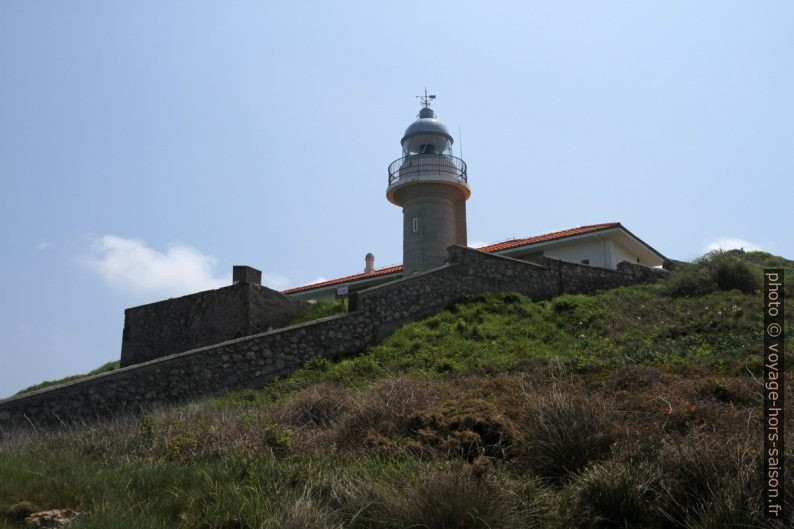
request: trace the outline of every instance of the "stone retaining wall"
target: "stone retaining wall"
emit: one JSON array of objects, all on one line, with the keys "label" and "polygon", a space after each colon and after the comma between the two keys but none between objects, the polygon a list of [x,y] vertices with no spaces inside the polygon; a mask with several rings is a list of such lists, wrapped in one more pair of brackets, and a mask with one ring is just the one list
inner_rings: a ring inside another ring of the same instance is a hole
[{"label": "stone retaining wall", "polygon": [[156,405],[189,400],[202,396],[223,394],[228,391],[261,386],[292,371],[309,359],[319,356],[331,358],[356,352],[372,342],[372,324],[362,313],[349,313],[189,351],[0,401],[0,430],[13,426],[56,424],[140,411]]},{"label": "stone retaining wall", "polygon": [[155,405],[179,402],[251,387],[260,387],[280,376],[288,374],[308,360],[318,356],[332,358],[352,354],[380,341],[403,324],[442,309],[468,295],[490,292],[517,291],[534,299],[547,299],[562,293],[584,293],[640,282],[652,281],[665,272],[625,263],[616,271],[548,259],[536,264],[453,245],[449,250],[450,259],[447,265],[355,293],[351,298],[349,313],[172,355],[110,372],[0,401],[0,432],[18,426],[58,424],[141,411]]},{"label": "stone retaining wall", "polygon": [[625,262],[618,271],[545,258],[533,263],[458,246],[451,246],[448,265],[360,291],[351,295],[350,309],[371,313],[378,339],[382,339],[398,327],[419,317],[439,311],[465,296],[487,292],[518,292],[536,300],[547,299],[565,293],[588,293],[635,283],[654,281],[667,272]]},{"label": "stone retaining wall", "polygon": [[126,309],[121,352],[121,366],[125,367],[181,352],[260,333],[286,325],[307,307],[306,303],[288,298],[281,293],[258,284],[242,283]]}]

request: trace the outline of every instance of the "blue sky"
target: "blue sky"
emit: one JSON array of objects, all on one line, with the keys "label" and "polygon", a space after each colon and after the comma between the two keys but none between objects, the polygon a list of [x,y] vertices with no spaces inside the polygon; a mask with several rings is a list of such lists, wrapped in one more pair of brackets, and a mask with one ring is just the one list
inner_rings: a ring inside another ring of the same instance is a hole
[{"label": "blue sky", "polygon": [[361,271],[367,251],[375,254],[377,267],[401,262],[401,211],[385,200],[386,166],[400,155],[400,137],[419,109],[415,96],[426,87],[438,96],[434,108],[453,133],[469,167],[468,224],[470,243],[493,242],[587,224],[618,221],[667,256],[690,260],[715,245],[753,247],[794,258],[789,210],[794,189],[794,2],[432,2],[152,2],[6,0],[0,4],[0,230],[0,397],[42,380],[83,372],[119,357],[124,308],[229,283],[232,265],[247,264],[264,270],[265,284],[280,289]]}]

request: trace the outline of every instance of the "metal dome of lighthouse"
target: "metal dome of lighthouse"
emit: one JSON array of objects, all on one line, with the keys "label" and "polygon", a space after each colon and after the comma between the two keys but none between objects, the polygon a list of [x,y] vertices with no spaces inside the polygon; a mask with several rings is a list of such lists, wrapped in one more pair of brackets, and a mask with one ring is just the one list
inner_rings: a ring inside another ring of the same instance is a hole
[{"label": "metal dome of lighthouse", "polygon": [[[404,150],[404,154],[406,154],[405,150],[413,145],[418,147],[423,138],[429,140],[436,138],[439,139],[445,138],[448,142],[450,147],[454,140],[445,125],[438,120],[436,114],[429,106],[425,106],[420,111],[416,120],[406,128],[404,136],[401,140]],[[415,150],[414,153],[419,153]]]},{"label": "metal dome of lighthouse", "polygon": [[421,180],[425,181],[440,180],[459,184],[467,199],[470,193],[467,183],[467,167],[463,160],[452,155],[452,147],[454,140],[447,127],[437,119],[436,112],[429,106],[436,95],[428,95],[425,89],[425,94],[419,97],[423,105],[415,121],[408,126],[400,142],[402,146],[402,156],[388,166],[389,184],[386,197],[394,204],[399,204],[394,198],[394,187]]}]

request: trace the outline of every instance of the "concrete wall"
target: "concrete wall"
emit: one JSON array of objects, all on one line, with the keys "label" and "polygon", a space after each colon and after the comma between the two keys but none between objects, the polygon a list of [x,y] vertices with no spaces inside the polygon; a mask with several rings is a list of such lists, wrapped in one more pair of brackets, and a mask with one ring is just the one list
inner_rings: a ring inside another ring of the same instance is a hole
[{"label": "concrete wall", "polygon": [[616,264],[625,261],[633,263],[637,263],[638,256],[628,250],[617,242],[615,241],[609,241],[609,246],[611,255],[614,263]]},{"label": "concrete wall", "polygon": [[166,300],[125,310],[125,322],[122,340],[121,366],[125,367],[180,352],[259,333],[288,324],[305,307],[305,303],[291,299],[273,290],[254,283],[239,283],[231,286]]},{"label": "concrete wall", "polygon": [[32,425],[54,425],[127,413],[135,413],[158,404],[179,402],[251,387],[259,387],[294,370],[309,359],[320,356],[330,358],[352,354],[380,341],[402,324],[439,310],[467,295],[485,292],[514,291],[523,293],[535,299],[546,299],[564,292],[586,292],[644,281],[652,281],[666,272],[623,262],[616,271],[546,259],[539,265],[453,245],[449,250],[449,264],[438,268],[355,293],[350,300],[350,313],[173,355],[107,373],[0,401],[0,432]]},{"label": "concrete wall", "polygon": [[[395,196],[403,206],[403,263],[405,275],[441,266],[447,259],[447,248],[454,244],[466,246],[466,232],[461,230],[465,225],[465,198],[462,191],[455,185],[422,182],[406,185],[395,191]],[[417,230],[414,231],[413,218],[417,219]]]},{"label": "concrete wall", "polygon": [[609,241],[594,238],[588,240],[578,241],[554,245],[544,249],[543,254],[547,257],[581,264],[581,260],[589,260],[589,265],[599,267],[610,268],[614,269],[617,263],[612,261],[609,250]]}]

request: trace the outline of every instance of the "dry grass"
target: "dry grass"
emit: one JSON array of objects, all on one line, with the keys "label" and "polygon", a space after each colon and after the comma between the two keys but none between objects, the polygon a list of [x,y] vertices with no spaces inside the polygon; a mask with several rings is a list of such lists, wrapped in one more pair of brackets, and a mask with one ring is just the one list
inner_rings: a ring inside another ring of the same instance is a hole
[{"label": "dry grass", "polygon": [[[12,527],[26,502],[39,508],[64,507],[87,509],[94,513],[90,527],[115,527],[113,519],[138,527],[203,527],[405,527],[406,522],[428,527],[543,527],[543,520],[559,520],[566,527],[722,527],[726,520],[743,520],[750,527],[765,527],[759,517],[757,433],[760,427],[758,381],[695,372],[688,376],[671,369],[656,368],[609,374],[600,381],[554,369],[545,372],[463,377],[437,381],[397,378],[380,381],[355,392],[327,384],[308,388],[283,401],[266,404],[242,399],[234,407],[197,405],[151,413],[139,419],[111,421],[58,432],[18,435],[3,442],[0,456],[0,513]],[[138,504],[147,506],[121,514],[116,509]],[[33,481],[31,471],[48,476]],[[159,513],[159,523],[145,512]],[[171,490],[165,497],[154,491]]]},{"label": "dry grass", "polygon": [[582,529],[619,529],[627,527],[641,527],[648,529],[659,527],[659,517],[654,504],[656,497],[655,487],[659,477],[659,469],[646,462],[620,462],[610,461],[592,465],[575,476],[572,485],[565,491],[571,502],[568,508],[564,511],[563,518],[567,527]]},{"label": "dry grass", "polygon": [[578,472],[590,463],[604,458],[608,455],[615,440],[613,419],[607,415],[605,405],[596,398],[585,398],[577,393],[556,389],[549,394],[536,397],[533,403],[533,416],[530,420],[530,430],[527,434],[526,455],[529,467],[537,474],[558,484],[572,474]]}]

